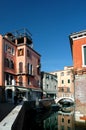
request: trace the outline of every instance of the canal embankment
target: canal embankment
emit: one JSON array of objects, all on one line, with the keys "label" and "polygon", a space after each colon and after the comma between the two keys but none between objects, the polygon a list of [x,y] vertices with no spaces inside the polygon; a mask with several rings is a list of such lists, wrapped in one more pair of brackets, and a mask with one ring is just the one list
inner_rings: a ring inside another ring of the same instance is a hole
[{"label": "canal embankment", "polygon": [[[2,109],[3,107],[3,111],[0,112],[2,112],[2,116],[0,124],[0,130],[11,130],[12,125],[14,122],[14,121],[18,115],[19,112],[22,107],[23,104],[21,103],[16,106],[12,105],[13,104],[5,103],[7,104],[3,104]],[[5,108],[4,109],[4,107],[5,107]],[[4,115],[3,116],[3,114],[4,114]],[[4,118],[4,119],[3,120],[3,118]]]}]

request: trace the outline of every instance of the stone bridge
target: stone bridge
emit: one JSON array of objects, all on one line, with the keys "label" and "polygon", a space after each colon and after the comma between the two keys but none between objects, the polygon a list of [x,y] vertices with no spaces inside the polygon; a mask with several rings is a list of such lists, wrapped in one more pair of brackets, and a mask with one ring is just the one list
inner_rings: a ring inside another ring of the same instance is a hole
[{"label": "stone bridge", "polygon": [[68,97],[58,97],[60,98],[56,98],[55,101],[57,103],[62,100],[65,99],[65,100],[69,100],[73,102],[74,102],[74,98]]}]

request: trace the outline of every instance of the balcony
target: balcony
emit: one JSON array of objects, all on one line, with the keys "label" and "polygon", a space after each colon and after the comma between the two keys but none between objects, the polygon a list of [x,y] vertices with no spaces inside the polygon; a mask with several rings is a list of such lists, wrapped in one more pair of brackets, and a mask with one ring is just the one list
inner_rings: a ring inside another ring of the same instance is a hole
[{"label": "balcony", "polygon": [[24,75],[35,76],[35,72],[23,71],[19,71],[15,74],[18,75]]}]

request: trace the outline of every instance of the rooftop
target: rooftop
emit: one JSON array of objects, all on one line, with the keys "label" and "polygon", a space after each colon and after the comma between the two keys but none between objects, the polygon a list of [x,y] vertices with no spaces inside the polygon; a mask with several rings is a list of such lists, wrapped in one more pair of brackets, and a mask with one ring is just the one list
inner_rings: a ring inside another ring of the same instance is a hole
[{"label": "rooftop", "polygon": [[82,30],[84,31],[75,32],[70,34],[69,37],[71,39],[75,39],[83,37],[86,37],[86,30]]},{"label": "rooftop", "polygon": [[7,37],[11,38],[9,39],[13,41],[14,40],[19,38],[26,37],[31,41],[32,41],[32,34],[27,30],[29,29],[23,28],[22,29],[16,30],[12,32],[8,32],[3,36]]}]

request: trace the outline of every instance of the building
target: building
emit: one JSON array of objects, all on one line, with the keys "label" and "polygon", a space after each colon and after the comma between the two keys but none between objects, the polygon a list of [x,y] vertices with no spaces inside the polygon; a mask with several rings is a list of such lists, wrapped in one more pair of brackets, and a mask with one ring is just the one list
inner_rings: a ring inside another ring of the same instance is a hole
[{"label": "building", "polygon": [[47,97],[56,98],[57,94],[57,76],[49,73],[47,72],[41,72],[41,85],[43,92],[43,97],[46,96]]},{"label": "building", "polygon": [[71,66],[67,67],[69,66],[65,66],[64,69],[65,70],[62,70],[51,72],[52,74],[57,75],[57,80],[58,86],[57,84],[58,90],[57,96],[58,98],[63,97],[69,97],[74,98],[74,80],[73,71],[73,67]]},{"label": "building", "polygon": [[81,113],[81,116],[84,115],[82,116],[84,117],[79,117],[84,119],[81,120],[86,120],[86,30],[85,30],[83,31],[82,31],[70,34],[69,36],[71,51],[73,61],[74,67],[75,83],[75,100],[76,104],[75,111],[78,111],[78,113]]},{"label": "building", "polygon": [[4,35],[0,35],[0,100],[2,100],[3,90],[5,90],[6,100],[9,101],[14,101],[14,97],[15,95],[24,97],[28,99],[35,99],[36,97],[40,98],[41,94],[40,81],[41,83],[40,74],[40,61],[41,55],[33,49],[33,45],[32,36],[28,30],[26,29],[22,29],[12,32],[12,33],[10,32]]}]

